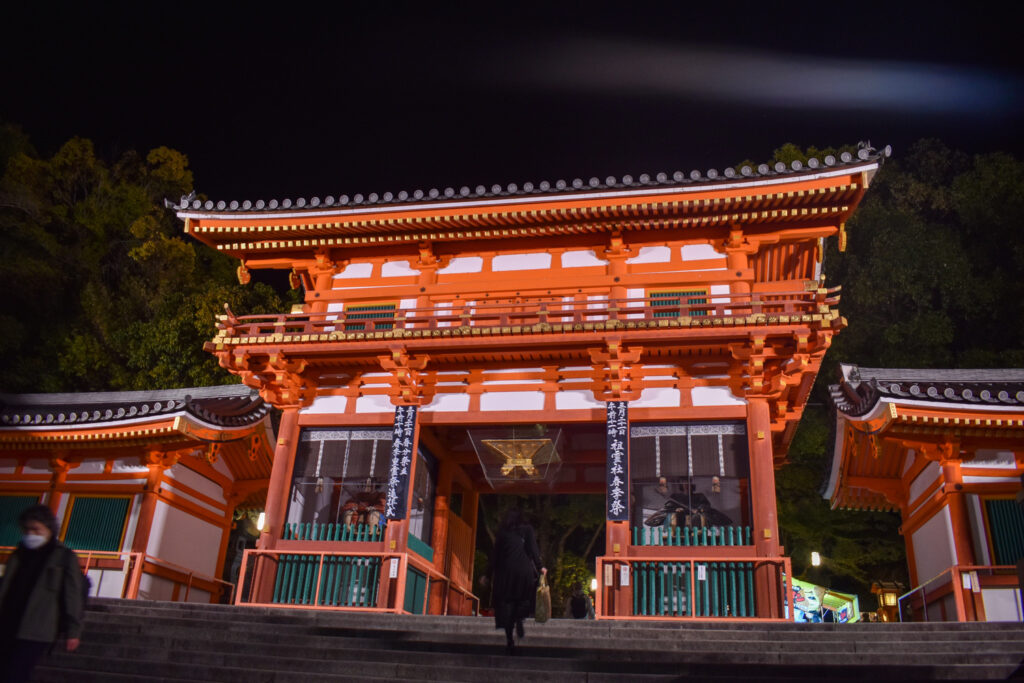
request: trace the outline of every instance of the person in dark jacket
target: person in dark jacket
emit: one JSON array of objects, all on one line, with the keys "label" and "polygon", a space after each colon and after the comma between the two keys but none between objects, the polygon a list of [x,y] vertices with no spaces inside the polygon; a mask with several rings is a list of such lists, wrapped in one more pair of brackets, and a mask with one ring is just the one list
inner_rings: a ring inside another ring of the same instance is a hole
[{"label": "person in dark jacket", "polygon": [[0,671],[6,674],[5,680],[12,683],[28,681],[38,660],[60,638],[65,639],[67,652],[75,651],[80,643],[84,605],[84,580],[76,555],[57,540],[58,529],[56,517],[47,506],[37,505],[24,510],[18,520],[24,536],[8,561],[0,589]]},{"label": "person in dark jacket", "polygon": [[498,530],[491,559],[492,597],[495,615],[495,628],[505,629],[508,654],[514,654],[513,628],[519,639],[524,638],[523,620],[530,615],[535,599],[538,576],[547,572],[543,566],[533,528],[526,522],[519,508],[510,508],[506,514]]}]

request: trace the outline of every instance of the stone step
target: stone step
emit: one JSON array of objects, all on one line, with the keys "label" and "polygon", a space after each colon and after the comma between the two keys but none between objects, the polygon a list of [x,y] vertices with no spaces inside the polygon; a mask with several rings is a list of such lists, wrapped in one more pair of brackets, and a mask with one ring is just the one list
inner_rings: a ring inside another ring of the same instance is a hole
[{"label": "stone step", "polygon": [[[527,643],[550,648],[572,649],[584,641],[588,650],[617,650],[691,652],[712,651],[764,651],[813,652],[825,645],[835,653],[855,653],[864,651],[903,654],[911,644],[914,652],[1024,652],[1024,640],[1011,638],[906,640],[891,637],[866,641],[860,638],[832,639],[826,642],[811,639],[806,642],[771,640],[740,640],[733,638],[660,638],[638,642],[634,639],[591,638],[589,634],[527,627]],[[262,628],[257,624],[220,622],[210,637],[229,643],[240,639],[262,641],[271,636],[276,647],[338,647],[342,646],[371,648],[399,638],[409,647],[414,639],[423,648],[434,648],[449,644],[464,646],[469,637],[475,644],[504,645],[504,635],[492,629],[463,633],[420,631],[371,630],[355,628],[311,627],[274,625]],[[101,621],[87,620],[87,627],[94,640],[112,643],[126,643],[143,631],[147,639],[180,640],[193,637],[198,629],[209,631],[215,627],[197,620],[148,620],[142,625],[131,616],[112,615]]]},{"label": "stone step", "polygon": [[903,624],[822,625],[679,622],[554,621],[527,625],[527,637],[515,658],[504,654],[504,634],[493,630],[493,620],[476,617],[440,617],[190,604],[93,600],[86,615],[86,632],[78,653],[54,652],[39,669],[38,681],[76,680],[201,681],[327,681],[420,680],[494,683],[495,678],[545,682],[669,681],[690,677],[712,680],[840,680],[1001,679],[1013,673],[1024,659],[1024,627],[1019,624]]},{"label": "stone step", "polygon": [[[855,625],[794,625],[797,630],[773,628],[780,624],[765,624],[762,630],[753,631],[721,625],[716,628],[688,628],[672,622],[648,622],[638,626],[629,622],[552,620],[544,624],[531,624],[529,630],[555,637],[564,634],[591,639],[602,639],[675,640],[679,638],[721,640],[773,640],[802,642],[808,640],[863,641],[891,641],[895,636],[907,641],[932,642],[939,640],[955,641],[970,640],[1024,640],[1024,624],[1008,625],[982,624],[988,629],[964,629],[962,624],[950,624],[953,628],[924,631],[899,624],[871,624],[866,630]],[[161,608],[139,608],[138,612],[152,619],[166,617],[185,625],[190,618],[249,625],[259,629],[273,623],[275,628],[304,627],[314,626],[325,630],[349,627],[364,632],[409,628],[412,623],[416,629],[450,633],[482,633],[493,631],[491,619],[480,618],[403,616],[370,614],[361,615],[302,611],[297,614],[281,614],[292,610],[277,610],[269,614],[223,611],[205,613],[202,609],[180,610]],[[90,611],[90,618],[97,623],[127,618],[134,610],[127,609],[114,612]]]}]

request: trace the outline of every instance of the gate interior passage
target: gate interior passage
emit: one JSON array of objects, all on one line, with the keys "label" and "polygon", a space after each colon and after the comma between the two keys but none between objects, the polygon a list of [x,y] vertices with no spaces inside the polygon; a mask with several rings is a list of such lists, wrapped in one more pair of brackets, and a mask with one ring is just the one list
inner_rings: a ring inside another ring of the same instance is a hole
[{"label": "gate interior passage", "polygon": [[[352,608],[420,613],[474,613],[480,605],[472,593],[479,493],[524,494],[606,494],[608,460],[605,422],[479,426],[435,425],[420,429],[408,477],[409,502],[406,520],[387,520],[388,479],[396,454],[394,429],[303,428],[292,474],[286,522],[276,553],[255,553],[239,600],[257,602],[254,568],[274,576],[268,599],[271,604]],[[735,422],[710,423],[642,423],[630,425],[628,457],[628,546],[609,547],[597,567],[602,617],[752,618],[758,615],[756,582],[766,563],[754,561],[751,524],[750,473],[745,424]],[[388,554],[399,549],[394,530],[403,526],[405,560]],[[783,582],[786,568],[779,561],[770,566],[771,581]]]}]

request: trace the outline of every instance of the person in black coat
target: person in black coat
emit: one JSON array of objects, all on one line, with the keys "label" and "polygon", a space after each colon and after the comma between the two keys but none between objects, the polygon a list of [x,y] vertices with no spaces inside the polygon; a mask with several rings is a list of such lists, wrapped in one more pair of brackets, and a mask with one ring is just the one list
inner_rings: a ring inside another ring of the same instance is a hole
[{"label": "person in black coat", "polygon": [[79,645],[82,629],[85,582],[76,554],[57,540],[58,524],[53,512],[46,505],[35,505],[23,511],[18,521],[23,533],[21,541],[9,560],[0,588],[0,680],[12,683],[28,681],[38,660],[59,639],[64,639],[66,651],[74,651]]},{"label": "person in black coat", "polygon": [[510,508],[506,514],[498,530],[491,559],[492,595],[495,617],[495,627],[505,630],[509,655],[514,653],[513,627],[519,639],[524,637],[523,621],[531,612],[535,600],[538,576],[546,573],[546,568],[542,566],[539,550],[533,528],[526,522],[519,508]]}]

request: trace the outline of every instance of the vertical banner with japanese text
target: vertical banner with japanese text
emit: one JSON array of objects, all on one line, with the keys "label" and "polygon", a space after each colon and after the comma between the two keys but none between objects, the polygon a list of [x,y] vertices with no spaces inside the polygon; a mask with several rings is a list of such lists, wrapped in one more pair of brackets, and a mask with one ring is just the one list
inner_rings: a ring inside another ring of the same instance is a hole
[{"label": "vertical banner with japanese text", "polygon": [[400,520],[406,518],[410,473],[412,465],[417,413],[417,406],[398,406],[395,411],[386,502],[386,519]]},{"label": "vertical banner with japanese text", "polygon": [[628,406],[626,401],[610,401],[606,403],[607,419],[607,465],[606,518],[610,521],[628,521],[629,517],[628,455],[629,449],[629,435]]}]

